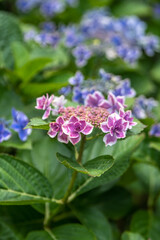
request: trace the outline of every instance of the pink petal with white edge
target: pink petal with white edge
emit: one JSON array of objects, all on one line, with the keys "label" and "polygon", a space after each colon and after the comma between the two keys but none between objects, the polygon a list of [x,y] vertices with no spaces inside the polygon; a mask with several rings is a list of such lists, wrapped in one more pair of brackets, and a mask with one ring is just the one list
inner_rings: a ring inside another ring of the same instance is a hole
[{"label": "pink petal with white edge", "polygon": [[85,135],[88,135],[92,132],[93,128],[93,126],[91,124],[87,123],[86,124],[86,128],[85,126],[84,130],[80,131]]},{"label": "pink petal with white edge", "polygon": [[57,132],[56,132],[51,129],[46,133],[52,138],[54,138],[57,134]]},{"label": "pink petal with white edge", "polygon": [[112,104],[110,105],[115,105],[116,103],[116,97],[114,96],[115,95],[110,92],[108,96],[108,101]]},{"label": "pink petal with white edge", "polygon": [[47,119],[49,117],[51,109],[51,107],[48,107],[42,117],[43,120]]},{"label": "pink petal with white edge", "polygon": [[64,132],[63,134],[60,135],[59,133],[57,138],[59,142],[66,143],[66,145],[69,141],[69,139],[68,134],[67,136]]},{"label": "pink petal with white edge", "polygon": [[61,125],[64,123],[64,120],[60,115],[56,120],[57,123]]},{"label": "pink petal with white edge", "polygon": [[68,121],[66,121],[62,126],[62,130],[65,134],[69,135],[70,131],[68,125]]},{"label": "pink petal with white edge", "polygon": [[104,122],[100,124],[100,126],[101,130],[105,133],[109,132],[110,130],[108,126],[107,122]]},{"label": "pink petal with white edge", "polygon": [[121,118],[124,118],[125,114],[124,110],[122,108],[119,110],[119,114]]},{"label": "pink petal with white edge", "polygon": [[103,139],[104,142],[107,147],[109,145],[110,146],[114,145],[117,141],[117,137],[115,135],[111,136],[110,134],[106,134]]},{"label": "pink petal with white edge", "polygon": [[75,132],[77,131],[72,131],[71,133],[70,131],[69,137],[72,138],[78,138],[80,134],[81,133]]},{"label": "pink petal with white edge", "polygon": [[35,108],[38,109],[43,109],[43,108],[45,101],[45,97],[43,94],[43,96],[36,99],[37,106],[36,104]]},{"label": "pink petal with white edge", "polygon": [[111,108],[111,105],[109,101],[107,100],[102,100],[99,105],[99,107],[101,107],[107,109]]},{"label": "pink petal with white edge", "polygon": [[69,123],[73,122],[74,123],[79,121],[77,117],[73,116],[69,119]]},{"label": "pink petal with white edge", "polygon": [[81,139],[81,135],[80,134],[78,138],[70,138],[70,142],[74,145],[78,143]]},{"label": "pink petal with white edge", "polygon": [[116,133],[116,137],[119,139],[127,137],[126,136],[126,132],[118,132],[120,133]]}]

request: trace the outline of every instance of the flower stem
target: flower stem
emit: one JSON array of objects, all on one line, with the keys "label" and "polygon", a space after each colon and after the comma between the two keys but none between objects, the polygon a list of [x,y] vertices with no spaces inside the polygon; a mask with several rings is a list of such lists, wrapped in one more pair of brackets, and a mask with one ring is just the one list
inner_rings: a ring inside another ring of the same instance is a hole
[{"label": "flower stem", "polygon": [[[63,202],[64,204],[67,203],[68,197],[69,197],[71,193],[76,179],[78,172],[74,170],[72,174],[71,180],[65,195],[63,199]],[[82,159],[82,157],[84,149],[86,138],[86,136],[84,135],[82,135],[82,138],[80,147],[78,156],[76,160],[78,163],[81,163]]]},{"label": "flower stem", "polygon": [[44,227],[48,227],[50,222],[50,203],[45,203],[45,214],[44,223]]}]

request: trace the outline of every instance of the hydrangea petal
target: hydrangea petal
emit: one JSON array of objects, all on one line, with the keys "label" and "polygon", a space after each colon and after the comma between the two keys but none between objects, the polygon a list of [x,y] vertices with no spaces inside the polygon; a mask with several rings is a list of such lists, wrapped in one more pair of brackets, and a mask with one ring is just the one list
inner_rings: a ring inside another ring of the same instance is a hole
[{"label": "hydrangea petal", "polygon": [[106,134],[103,139],[104,142],[107,147],[109,145],[110,146],[114,145],[117,141],[116,135],[111,136],[110,134]]},{"label": "hydrangea petal", "polygon": [[87,123],[86,122],[86,127],[81,131],[84,135],[88,135],[92,132],[93,128],[93,126],[91,124]]}]

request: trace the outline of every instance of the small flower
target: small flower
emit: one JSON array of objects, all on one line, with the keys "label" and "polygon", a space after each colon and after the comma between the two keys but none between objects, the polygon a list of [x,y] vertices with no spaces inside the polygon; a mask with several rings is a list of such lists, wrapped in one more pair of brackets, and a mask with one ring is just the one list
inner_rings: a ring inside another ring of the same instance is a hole
[{"label": "small flower", "polygon": [[49,97],[48,93],[45,98],[45,95],[44,95],[41,97],[37,98],[37,105],[35,107],[36,109],[40,109],[45,110],[45,112],[42,118],[44,120],[48,118],[52,109],[50,105],[51,105],[52,101],[53,101],[54,95],[52,95]]},{"label": "small flower", "polygon": [[93,107],[97,107],[101,105],[101,104],[104,99],[104,97],[102,93],[98,91],[96,91],[92,94],[89,94],[86,98],[85,102],[85,106]]},{"label": "small flower", "polygon": [[124,112],[123,108],[122,110],[121,108],[119,114],[121,118],[123,118],[127,123],[128,121],[128,129],[130,129],[134,126],[138,124],[135,122],[133,122],[132,112],[129,110],[125,112]]},{"label": "small flower", "polygon": [[99,72],[99,74],[100,76],[103,81],[110,81],[112,77],[112,75],[111,74],[106,72],[104,69],[100,69]]},{"label": "small flower", "polygon": [[48,132],[48,135],[52,138],[54,138],[58,133],[58,141],[61,142],[66,143],[66,145],[69,141],[69,139],[68,135],[66,135],[63,131],[62,126],[64,123],[64,119],[62,117],[58,117],[56,120],[56,122],[54,122],[50,123],[50,128]]},{"label": "small flower", "polygon": [[156,124],[152,126],[150,131],[149,134],[151,136],[160,137],[160,123]]},{"label": "small flower", "polygon": [[71,86],[65,86],[67,87],[63,87],[59,90],[59,94],[65,95],[66,96],[71,93]]},{"label": "small flower", "polygon": [[5,126],[4,122],[0,122],[0,143],[4,141],[6,141],[11,137],[11,133]]},{"label": "small flower", "polygon": [[88,60],[91,56],[91,54],[92,54],[90,50],[87,46],[83,45],[80,45],[76,47],[73,51],[73,55],[76,59],[76,64],[78,67],[82,67],[86,65]]},{"label": "small flower", "polygon": [[52,102],[53,107],[55,107],[55,109],[52,109],[52,113],[53,115],[57,115],[58,114],[58,110],[62,107],[64,107],[64,105],[65,105],[67,101],[63,95],[59,96],[61,97],[54,97],[53,101]]},{"label": "small flower", "polygon": [[69,136],[69,138],[70,142],[74,145],[80,141],[81,139],[81,134],[79,133],[84,133],[82,134],[87,135],[91,133],[93,129],[93,126],[89,123],[88,123],[84,120],[79,120],[77,117],[73,116],[68,120],[70,121],[67,121],[63,124],[62,128],[65,134]]},{"label": "small flower", "polygon": [[135,96],[136,94],[135,90],[132,88],[131,89],[130,82],[127,78],[127,80],[122,81],[118,87],[116,88],[115,89],[113,92],[114,95],[117,96],[121,96],[130,97],[130,98]]},{"label": "small flower", "polygon": [[101,123],[101,128],[102,132],[107,133],[104,137],[103,140],[106,146],[108,145],[110,146],[114,145],[117,141],[117,139],[125,138],[126,136],[126,131],[128,127],[128,122],[124,121],[117,113],[110,114],[106,122]]},{"label": "small flower", "polygon": [[69,80],[69,83],[72,85],[78,86],[83,82],[84,78],[83,74],[79,71],[78,70],[73,78],[72,76]]},{"label": "small flower", "polygon": [[113,93],[112,95],[111,91],[108,96],[108,100],[104,100],[102,101],[101,102],[99,106],[107,109],[109,113],[119,112],[120,109],[123,109],[127,106],[124,103],[124,99],[125,101],[124,97],[120,96],[119,97],[115,97]]},{"label": "small flower", "polygon": [[29,121],[26,115],[22,112],[18,111],[13,108],[12,111],[13,122],[12,123],[11,128],[18,133],[19,137],[22,141],[26,141],[28,137],[28,135],[30,135],[32,130],[30,129],[24,129],[28,123]]}]

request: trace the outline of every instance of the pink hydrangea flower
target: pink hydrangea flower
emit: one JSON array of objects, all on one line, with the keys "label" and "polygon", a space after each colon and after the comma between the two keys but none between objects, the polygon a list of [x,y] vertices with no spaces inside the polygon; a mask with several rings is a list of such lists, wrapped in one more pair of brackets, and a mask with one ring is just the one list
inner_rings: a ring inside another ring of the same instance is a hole
[{"label": "pink hydrangea flower", "polygon": [[48,135],[52,138],[56,137],[57,133],[58,135],[58,141],[65,143],[68,143],[69,142],[69,138],[68,135],[66,135],[63,131],[62,126],[64,123],[64,119],[62,117],[58,117],[56,120],[56,122],[51,122],[50,124],[50,128],[48,132]]},{"label": "pink hydrangea flower", "polygon": [[42,118],[44,120],[48,118],[52,109],[50,105],[51,105],[52,101],[53,101],[54,95],[51,95],[50,98],[48,94],[46,94],[46,98],[44,94],[43,96],[36,99],[37,106],[36,104],[35,108],[38,109],[40,109],[45,110],[45,111]]},{"label": "pink hydrangea flower", "polygon": [[105,100],[104,98],[103,102],[102,100],[99,106],[107,109],[109,113],[119,112],[120,109],[123,109],[127,106],[124,104],[125,98],[121,96],[116,97],[113,93],[110,92],[108,96],[108,100]]},{"label": "pink hydrangea flower", "polygon": [[53,105],[54,109],[52,109],[52,114],[54,115],[58,115],[58,110],[63,107],[65,106],[63,105],[65,105],[67,101],[64,96],[64,95],[59,96],[61,97],[57,97],[55,96],[52,102],[52,107]]},{"label": "pink hydrangea flower", "polygon": [[106,146],[108,145],[110,146],[114,145],[117,141],[117,139],[124,138],[126,137],[126,131],[128,127],[128,122],[127,122],[118,115],[117,113],[112,113],[108,118],[106,122],[101,123],[101,127],[100,125],[101,130],[105,133],[108,133],[104,136],[103,140]]},{"label": "pink hydrangea flower", "polygon": [[84,120],[79,120],[77,117],[73,116],[68,120],[70,121],[67,121],[63,124],[62,128],[64,133],[69,136],[69,139],[73,145],[74,145],[80,141],[81,139],[81,134],[79,133],[84,133],[82,134],[87,135],[91,133],[93,129],[93,126],[89,123],[88,123]]},{"label": "pink hydrangea flower", "polygon": [[130,129],[134,126],[138,124],[135,122],[133,122],[132,112],[129,110],[125,112],[123,109],[120,109],[119,114],[121,118],[123,118],[127,123],[128,121],[128,129]]},{"label": "pink hydrangea flower", "polygon": [[85,101],[85,106],[92,107],[99,107],[102,101],[105,99],[102,93],[98,91],[96,91],[92,94],[88,94]]}]

